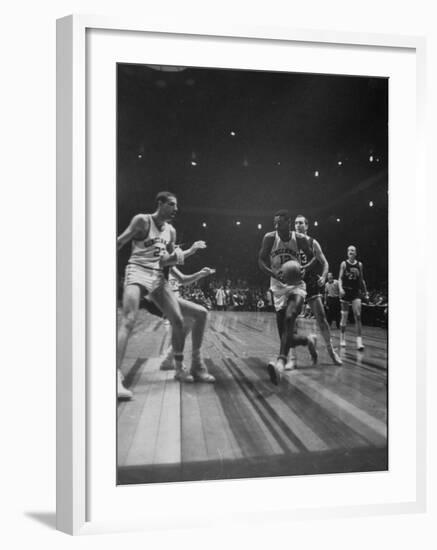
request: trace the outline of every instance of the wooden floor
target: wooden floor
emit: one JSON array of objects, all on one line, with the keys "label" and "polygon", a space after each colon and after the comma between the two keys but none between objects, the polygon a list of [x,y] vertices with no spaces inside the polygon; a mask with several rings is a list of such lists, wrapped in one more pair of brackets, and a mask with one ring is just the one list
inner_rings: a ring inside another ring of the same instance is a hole
[{"label": "wooden floor", "polygon": [[[344,366],[338,367],[332,365],[324,348],[323,340],[318,337],[319,365],[313,368],[306,348],[298,348],[298,369],[286,372],[280,387],[272,385],[267,374],[266,363],[279,352],[274,313],[230,312],[211,312],[204,345],[203,355],[209,370],[216,378],[216,384],[181,384],[173,380],[174,372],[159,371],[160,356],[168,345],[169,337],[163,321],[141,310],[140,318],[131,337],[122,369],[125,376],[125,383],[134,393],[133,401],[120,403],[118,407],[118,484],[345,472],[386,470],[388,465],[387,444],[387,332],[382,328],[364,327],[365,352],[356,352],[354,326],[348,327],[346,350],[341,351]],[[303,330],[315,330],[314,321],[299,320]],[[186,348],[186,362],[189,366],[191,345],[188,341]],[[333,330],[334,346],[338,348],[338,330]]]}]

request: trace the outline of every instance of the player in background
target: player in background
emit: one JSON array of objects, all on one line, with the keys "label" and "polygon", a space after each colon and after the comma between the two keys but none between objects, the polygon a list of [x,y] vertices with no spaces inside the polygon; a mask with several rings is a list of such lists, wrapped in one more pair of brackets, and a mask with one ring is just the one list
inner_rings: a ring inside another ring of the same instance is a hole
[{"label": "player in background", "polygon": [[[214,377],[208,373],[201,359],[201,351],[208,315],[208,310],[204,307],[182,298],[180,292],[180,286],[186,286],[198,281],[215,273],[215,269],[205,267],[193,274],[184,274],[177,268],[173,266],[169,271],[169,283],[178,300],[184,320],[184,328],[185,338],[191,330],[192,342],[192,364],[191,371],[195,373],[196,380],[207,382],[215,382]],[[166,351],[160,366],[160,370],[173,370],[175,366],[174,353],[171,345]]]},{"label": "player in background", "polygon": [[177,197],[172,192],[159,192],[156,198],[156,211],[152,214],[139,214],[133,217],[129,225],[116,240],[119,249],[131,240],[132,250],[126,269],[123,294],[122,314],[117,334],[117,363],[118,397],[122,399],[130,399],[133,394],[122,385],[121,367],[129,337],[136,321],[141,296],[147,294],[172,325],[172,343],[174,351],[176,370],[175,378],[182,382],[193,382],[193,377],[183,365],[183,353],[185,340],[183,318],[178,301],[171,290],[164,273],[164,268],[176,265],[182,265],[187,257],[207,246],[203,241],[196,242],[186,251],[175,248],[176,232],[174,228],[169,222],[173,221],[178,211]]},{"label": "player in background", "polygon": [[[303,278],[306,284],[307,295],[306,300],[317,323],[325,343],[329,355],[335,365],[342,365],[342,361],[336,352],[333,347],[329,325],[327,321],[322,299],[327,276],[329,268],[328,262],[324,254],[318,241],[308,235],[308,221],[306,217],[299,215],[295,218],[295,229],[297,233],[306,238],[297,240],[299,250],[300,262],[304,270],[304,274]],[[290,359],[295,362],[297,357],[293,354]]]},{"label": "player in background", "polygon": [[280,351],[276,363],[269,362],[268,369],[272,383],[278,385],[287,363],[287,358],[290,347],[295,347],[301,345],[308,347],[314,363],[317,363],[316,339],[315,335],[307,336],[296,332],[296,320],[301,311],[306,295],[305,284],[302,280],[297,285],[288,285],[281,281],[281,266],[289,260],[298,261],[299,256],[297,240],[303,238],[290,229],[290,214],[285,210],[280,210],[275,214],[273,222],[275,230],[264,235],[258,258],[259,268],[270,277],[270,288],[273,295],[278,331],[280,339]]},{"label": "player in background", "polygon": [[340,325],[341,333],[340,346],[345,348],[346,344],[345,334],[350,305],[352,308],[356,329],[356,335],[357,349],[361,352],[364,348],[362,337],[361,306],[361,291],[368,300],[368,293],[366,284],[363,275],[363,264],[356,259],[357,251],[355,246],[351,245],[347,249],[347,259],[341,262],[339,276],[338,280],[339,284],[341,304],[341,320]]},{"label": "player in background", "polygon": [[332,321],[334,321],[338,330],[340,327],[341,306],[340,303],[340,293],[338,280],[334,279],[333,275],[332,273],[328,273],[327,281],[325,285],[325,302],[327,310],[327,318],[328,324],[331,328]]}]

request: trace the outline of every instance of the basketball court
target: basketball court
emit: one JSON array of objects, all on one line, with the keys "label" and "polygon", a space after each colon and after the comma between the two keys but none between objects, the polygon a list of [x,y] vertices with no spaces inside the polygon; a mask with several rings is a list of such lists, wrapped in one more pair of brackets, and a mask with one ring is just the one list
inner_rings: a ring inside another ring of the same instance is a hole
[{"label": "basketball court", "polygon": [[[216,378],[215,384],[181,384],[173,379],[174,371],[159,370],[160,358],[169,344],[169,336],[163,321],[142,310],[129,342],[122,369],[126,386],[134,392],[133,400],[118,403],[118,484],[221,479],[384,470],[388,468],[387,435],[387,330],[377,327],[363,327],[364,352],[357,352],[353,326],[347,330],[347,348],[340,350],[343,366],[332,365],[313,320],[298,319],[301,327],[318,333],[319,363],[312,367],[306,348],[297,348],[298,369],[285,372],[280,386],[271,385],[267,372],[267,361],[277,355],[279,345],[274,312],[211,312],[203,348],[203,356],[208,369]],[[189,366],[192,346],[188,337],[184,362]],[[339,330],[332,329],[334,348],[339,349]]]}]

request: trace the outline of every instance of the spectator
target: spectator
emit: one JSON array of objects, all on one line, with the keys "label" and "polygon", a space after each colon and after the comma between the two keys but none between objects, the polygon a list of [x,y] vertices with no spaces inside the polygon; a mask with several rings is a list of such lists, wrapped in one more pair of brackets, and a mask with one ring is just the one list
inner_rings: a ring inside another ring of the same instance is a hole
[{"label": "spectator", "polygon": [[220,311],[226,311],[226,302],[227,298],[226,293],[221,285],[220,287],[216,292],[215,297],[217,308]]}]

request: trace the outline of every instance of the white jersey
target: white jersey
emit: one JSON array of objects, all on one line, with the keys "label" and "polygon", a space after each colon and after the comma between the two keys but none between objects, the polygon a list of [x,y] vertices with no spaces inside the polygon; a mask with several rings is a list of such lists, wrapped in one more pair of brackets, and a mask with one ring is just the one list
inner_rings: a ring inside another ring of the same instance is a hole
[{"label": "white jersey", "polygon": [[149,222],[149,232],[145,239],[132,241],[132,252],[128,263],[140,266],[152,270],[163,271],[159,264],[160,259],[167,251],[167,246],[170,242],[171,234],[170,230],[171,226],[165,222],[160,230],[156,225],[151,215],[147,215]]},{"label": "white jersey", "polygon": [[[270,267],[275,274],[279,271],[282,265],[288,261],[292,260],[299,261],[299,252],[296,240],[296,235],[294,231],[290,233],[290,239],[284,242],[276,231],[275,237],[270,254]],[[270,288],[273,293],[275,309],[278,311],[286,307],[288,297],[293,294],[301,295],[304,299],[306,296],[306,285],[302,280],[296,285],[288,285],[271,276],[270,281]]]},{"label": "white jersey", "polygon": [[[296,239],[295,231],[290,232],[290,237],[288,241],[283,241],[277,232],[275,232],[275,238],[270,253],[270,267],[275,274],[278,272],[283,264],[291,260],[299,261],[299,252]],[[277,282],[277,279],[271,279]]]}]

